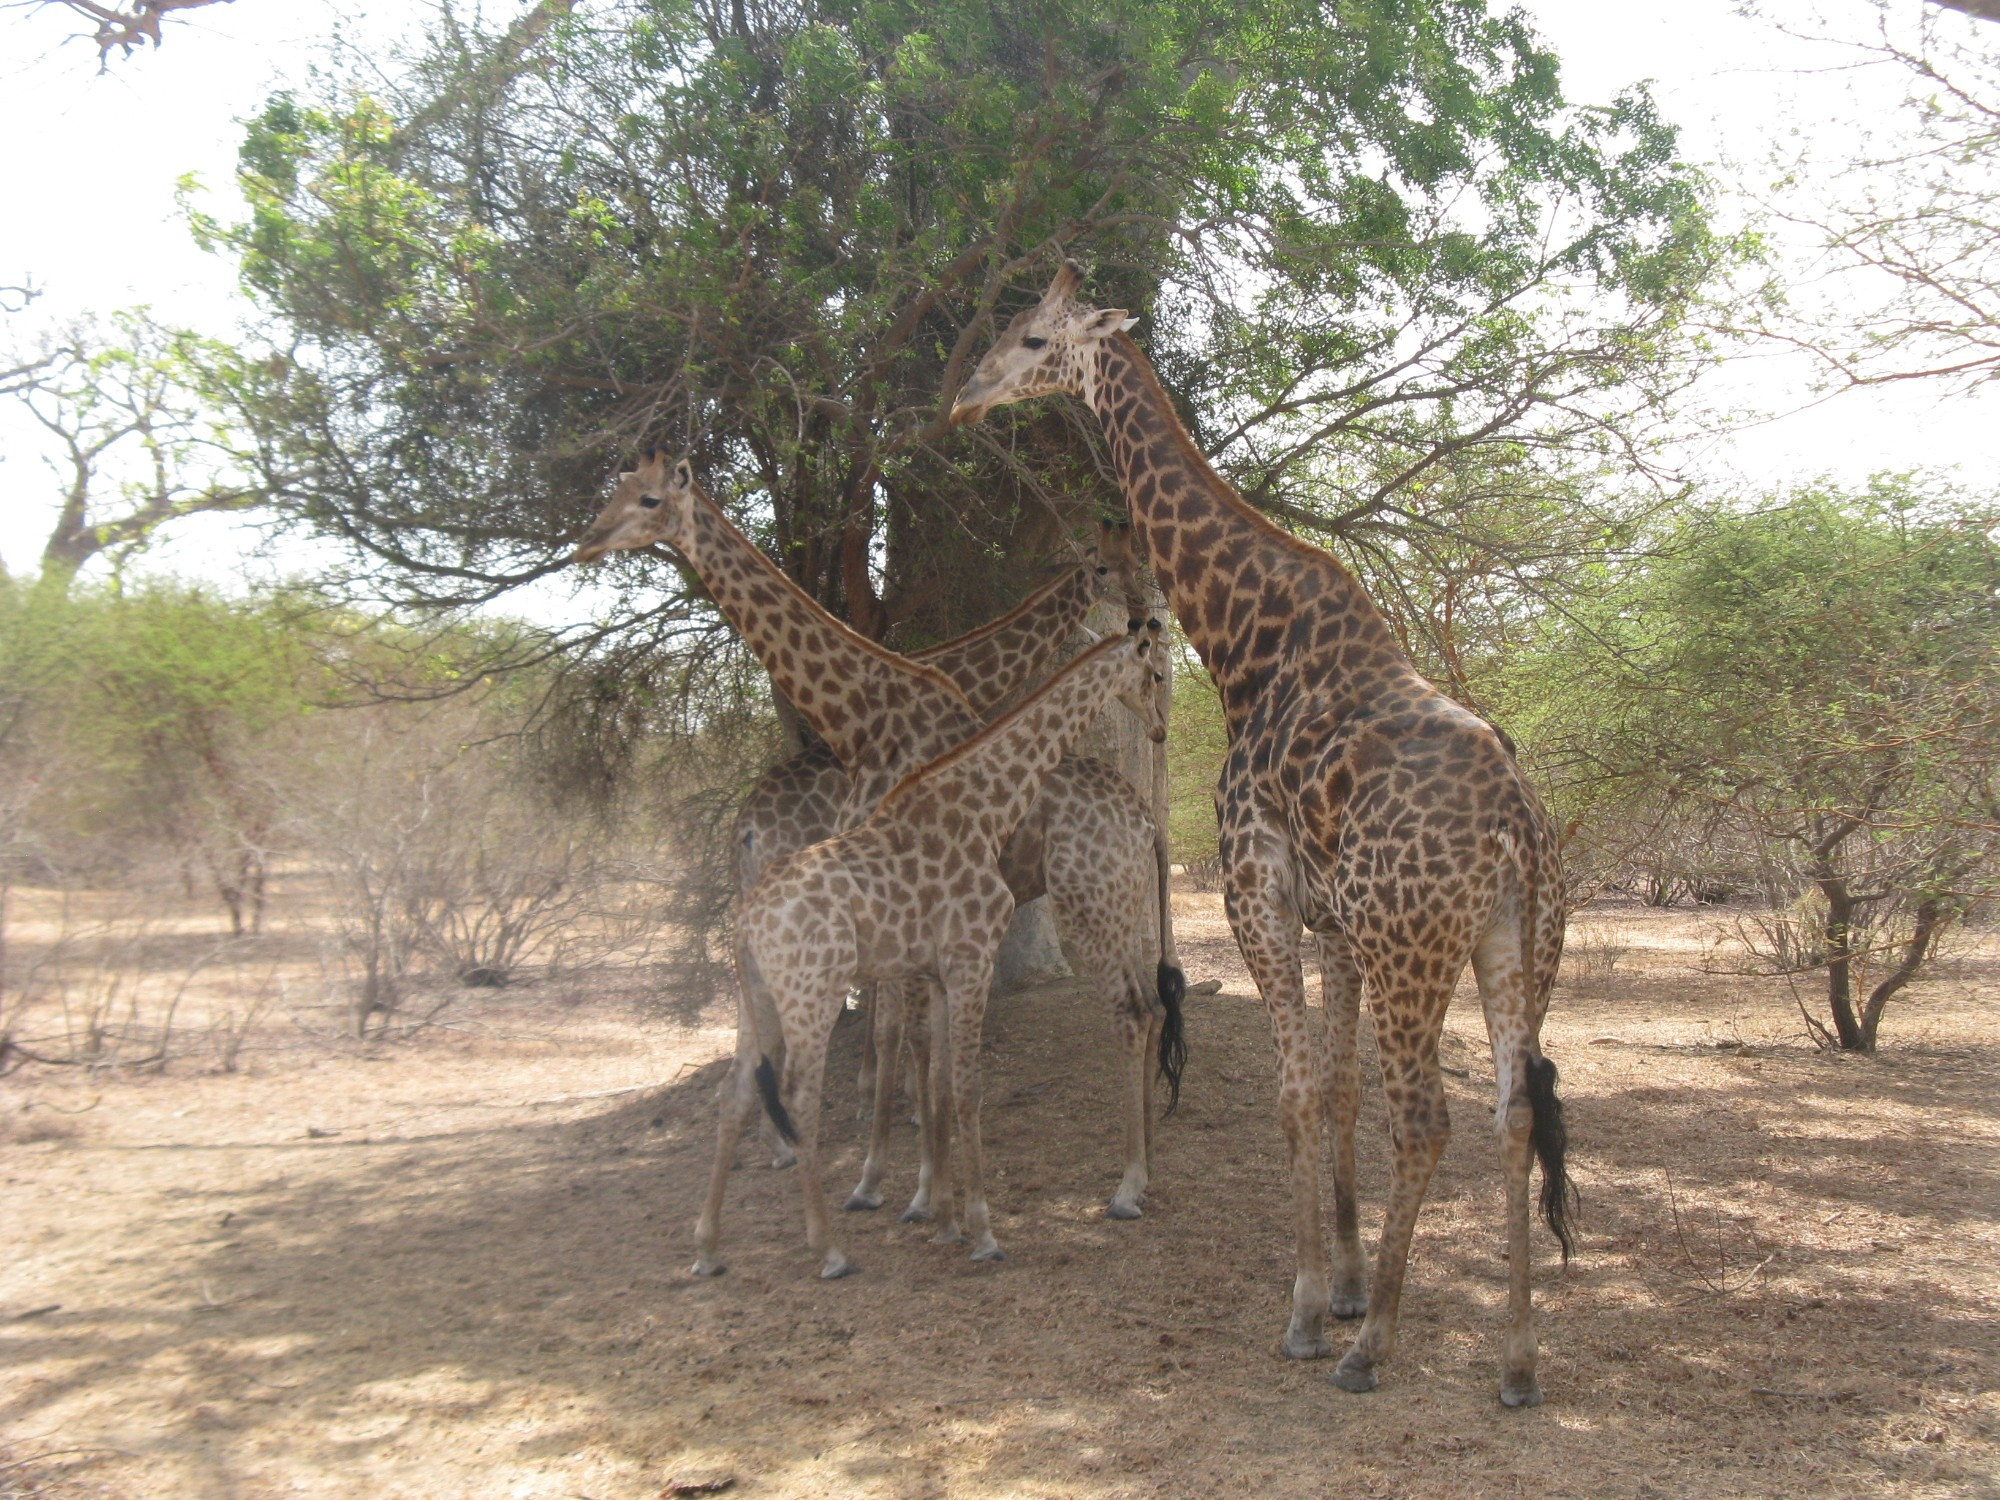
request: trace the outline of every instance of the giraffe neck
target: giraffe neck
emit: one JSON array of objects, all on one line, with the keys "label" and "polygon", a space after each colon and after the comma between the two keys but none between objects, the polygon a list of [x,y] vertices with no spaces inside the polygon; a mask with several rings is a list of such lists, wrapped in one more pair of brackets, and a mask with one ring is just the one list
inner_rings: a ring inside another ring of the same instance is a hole
[{"label": "giraffe neck", "polygon": [[1208,465],[1186,432],[1149,362],[1130,337],[1120,333],[1101,339],[1085,393],[1104,427],[1131,514],[1163,590],[1191,643],[1218,684],[1232,733],[1277,689],[1308,682],[1321,705],[1341,712],[1364,703],[1391,678],[1401,684],[1419,676],[1360,583],[1329,554],[1282,531],[1259,513]]},{"label": "giraffe neck", "polygon": [[985,715],[1041,674],[1063,643],[1083,621],[1094,601],[1096,576],[1090,566],[1079,566],[1057,577],[1005,615],[969,633],[911,655],[912,659],[943,671],[963,692],[976,714]]},{"label": "giraffe neck", "polygon": [[1075,659],[1044,686],[977,735],[903,779],[882,803],[882,813],[923,820],[947,809],[968,819],[995,858],[1040,793],[1042,780],[1097,717],[1123,677],[1131,673],[1129,638],[1123,636],[1103,641]]},{"label": "giraffe neck", "polygon": [[846,767],[868,763],[868,756],[896,749],[882,730],[892,717],[905,717],[914,706],[931,705],[945,718],[969,712],[963,695],[944,674],[901,657],[858,634],[825,611],[736,528],[710,498],[697,491],[687,554],[719,607],[769,673],[773,682]]}]

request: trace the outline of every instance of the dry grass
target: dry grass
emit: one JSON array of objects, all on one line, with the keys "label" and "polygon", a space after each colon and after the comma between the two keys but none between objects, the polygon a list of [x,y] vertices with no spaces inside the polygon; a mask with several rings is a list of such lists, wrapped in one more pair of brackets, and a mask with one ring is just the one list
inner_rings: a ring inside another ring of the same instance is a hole
[{"label": "dry grass", "polygon": [[[1069,984],[1002,1000],[991,1016],[986,1121],[1003,1265],[979,1268],[884,1214],[845,1222],[864,1275],[822,1286],[802,1243],[794,1177],[747,1162],[733,1177],[724,1238],[731,1274],[709,1283],[685,1275],[728,1016],[686,1029],[640,1019],[646,975],[626,969],[460,999],[445,1026],[390,1047],[306,1042],[280,1006],[249,1029],[234,1072],[25,1070],[0,1083],[0,1466],[0,1490],[56,1496],[656,1497],[674,1482],[730,1477],[746,1496],[2000,1495],[1999,1043],[1991,1007],[2000,959],[1990,938],[1899,1005],[1876,1060],[1815,1053],[1783,988],[1705,970],[1717,918],[1633,910],[1582,914],[1611,962],[1567,974],[1546,1039],[1563,1072],[1586,1211],[1582,1255],[1565,1274],[1543,1242],[1536,1272],[1548,1405],[1508,1414],[1494,1400],[1504,1276],[1482,1021],[1468,990],[1448,1022],[1454,1136],[1419,1224],[1400,1349],[1374,1396],[1350,1398],[1274,1352],[1289,1300],[1290,1232],[1267,1027],[1209,893],[1175,897],[1191,978],[1224,978],[1224,994],[1191,1002],[1192,1065],[1143,1222],[1112,1225],[1098,1213],[1116,1177],[1107,1020]],[[1379,1216],[1386,1176],[1380,1100],[1371,1089],[1363,1121],[1363,1208]],[[297,988],[318,972],[309,940],[258,959]],[[836,1187],[857,1173],[862,1126],[831,1122]],[[856,1037],[842,1030],[831,1077],[844,1100]],[[911,1139],[900,1131],[892,1191],[911,1187]],[[198,1026],[209,1004],[199,983],[181,1001]]]}]

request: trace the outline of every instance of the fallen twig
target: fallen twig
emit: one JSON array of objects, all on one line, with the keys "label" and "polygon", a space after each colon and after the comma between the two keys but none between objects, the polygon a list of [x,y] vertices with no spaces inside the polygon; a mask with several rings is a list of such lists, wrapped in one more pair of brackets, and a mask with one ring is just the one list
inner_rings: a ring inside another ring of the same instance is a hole
[{"label": "fallen twig", "polygon": [[61,1310],[63,1304],[55,1303],[33,1308],[10,1316],[5,1320],[11,1322],[20,1322],[43,1316]]}]

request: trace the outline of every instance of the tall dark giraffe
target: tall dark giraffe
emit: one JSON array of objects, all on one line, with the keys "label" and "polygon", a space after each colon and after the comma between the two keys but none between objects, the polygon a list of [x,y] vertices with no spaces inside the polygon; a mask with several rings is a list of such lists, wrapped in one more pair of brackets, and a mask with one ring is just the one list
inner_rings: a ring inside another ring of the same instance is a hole
[{"label": "tall dark giraffe", "polygon": [[[1542,1211],[1568,1259],[1571,1205],[1555,1071],[1537,1040],[1563,945],[1564,909],[1556,836],[1502,733],[1434,688],[1415,668],[1360,585],[1333,557],[1271,525],[1212,470],[1186,433],[1148,361],[1128,336],[1124,310],[1091,308],[1078,300],[1079,272],[1065,264],[1039,303],[1016,317],[974,371],[952,409],[954,423],[977,421],[996,405],[1059,392],[1080,396],[1100,417],[1133,518],[1165,595],[1220,690],[1231,744],[1217,793],[1228,919],[1269,1012],[1279,1059],[1281,1119],[1290,1158],[1298,1267],[1283,1353],[1299,1359],[1330,1355],[1325,1316],[1366,1317],[1331,1379],[1345,1391],[1369,1391],[1393,1348],[1409,1245],[1423,1195],[1450,1132],[1437,1052],[1446,1007],[1468,959],[1476,972],[1497,1074],[1497,1122],[1507,1193],[1510,1317],[1503,1346],[1501,1400],[1511,1407],[1540,1402],[1530,1298],[1529,1156],[1543,1164]],[[1354,1133],[1359,1094],[1358,1011],[1364,992],[1371,1005],[1391,1123],[1393,1178],[1372,1287],[1365,1291],[1355,1194]],[[1323,973],[1329,1044],[1323,1058],[1309,1031],[1298,943],[1302,924],[1317,935]],[[1320,1132],[1329,1103],[1334,1127],[1335,1243],[1330,1277],[1319,1200]]]}]

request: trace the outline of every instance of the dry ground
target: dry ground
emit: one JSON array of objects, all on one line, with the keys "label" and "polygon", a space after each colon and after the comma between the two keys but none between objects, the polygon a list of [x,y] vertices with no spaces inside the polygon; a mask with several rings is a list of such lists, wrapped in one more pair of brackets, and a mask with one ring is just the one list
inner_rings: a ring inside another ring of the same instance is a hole
[{"label": "dry ground", "polygon": [[[202,1056],[138,1077],[22,1069],[0,1091],[0,1495],[646,1498],[711,1479],[747,1496],[1285,1496],[2000,1495],[2000,1038],[1996,944],[1965,951],[1901,1005],[1875,1060],[1815,1054],[1783,989],[1702,972],[1717,918],[1630,910],[1584,913],[1545,1041],[1563,1069],[1586,1232],[1567,1273],[1538,1231],[1537,1294],[1548,1404],[1508,1413],[1495,1400],[1504,1271],[1482,1023],[1469,990],[1453,1010],[1445,1055],[1457,1128],[1419,1225],[1399,1353],[1377,1393],[1357,1399],[1274,1353],[1290,1295],[1289,1218],[1266,1025],[1209,895],[1180,893],[1176,909],[1192,976],[1223,978],[1224,994],[1191,1002],[1191,1065],[1143,1222],[1113,1225],[1099,1215],[1116,1175],[1105,1018],[1069,984],[1001,1000],[991,1017],[986,1120],[1004,1265],[977,1267],[885,1213],[842,1221],[864,1275],[823,1286],[802,1241],[794,1174],[768,1171],[750,1143],[730,1186],[723,1279],[686,1275],[728,1017],[693,1028],[644,1019],[633,973],[463,997],[440,1028],[364,1050],[316,1034],[325,1017],[275,1015],[239,1074],[204,1073]],[[1378,1092],[1363,1120],[1363,1211],[1379,1215],[1386,1173]],[[857,1175],[862,1130],[841,1107],[831,1129],[835,1187]],[[837,1048],[833,1099],[849,1100],[856,1027]],[[901,1127],[894,1195],[911,1186],[911,1132]],[[290,962],[279,937],[243,963]]]}]

